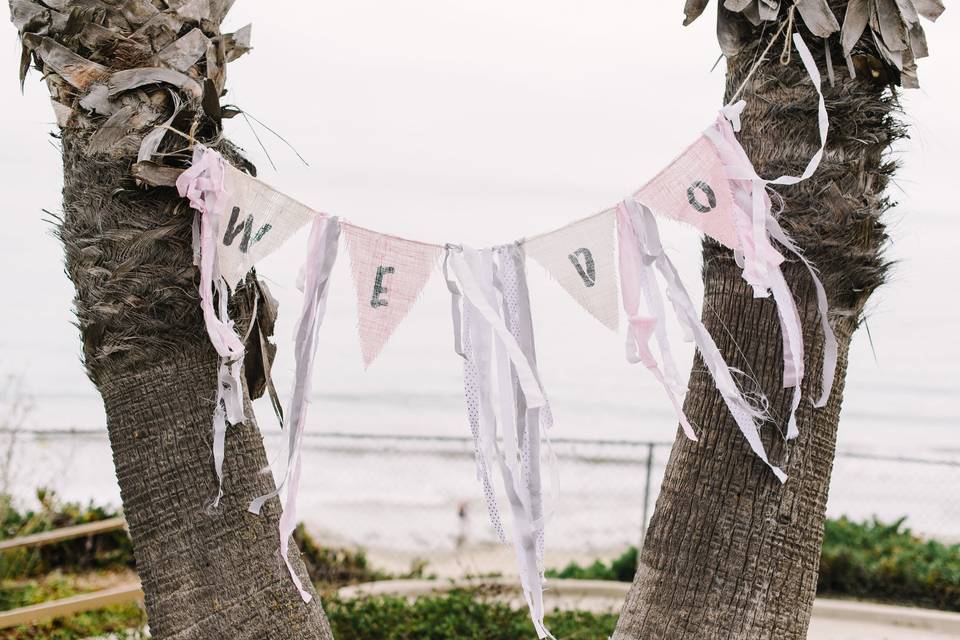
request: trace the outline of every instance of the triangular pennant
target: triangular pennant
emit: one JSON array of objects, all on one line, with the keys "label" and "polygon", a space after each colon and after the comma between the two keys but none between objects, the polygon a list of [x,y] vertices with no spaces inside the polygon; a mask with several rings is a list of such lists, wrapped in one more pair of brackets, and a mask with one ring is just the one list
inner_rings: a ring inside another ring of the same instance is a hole
[{"label": "triangular pennant", "polygon": [[619,322],[617,283],[614,262],[614,231],[615,211],[611,209],[600,214],[526,241],[524,245],[526,253],[542,266],[580,305],[607,327],[616,332]]},{"label": "triangular pennant", "polygon": [[730,186],[723,164],[715,147],[706,137],[700,137],[689,148],[636,193],[633,198],[647,206],[655,215],[667,217],[689,224],[732,249],[739,249],[740,245],[735,227],[734,209]]},{"label": "triangular pennant", "polygon": [[241,281],[255,263],[278,249],[289,237],[319,214],[258,180],[226,164],[224,178],[225,200],[220,207],[220,213],[217,250],[221,274],[232,288]]},{"label": "triangular pennant", "polygon": [[438,263],[442,247],[381,234],[342,222],[343,234],[347,242],[358,303],[358,326],[362,353],[365,366],[369,366],[381,351],[396,328],[414,305]]}]

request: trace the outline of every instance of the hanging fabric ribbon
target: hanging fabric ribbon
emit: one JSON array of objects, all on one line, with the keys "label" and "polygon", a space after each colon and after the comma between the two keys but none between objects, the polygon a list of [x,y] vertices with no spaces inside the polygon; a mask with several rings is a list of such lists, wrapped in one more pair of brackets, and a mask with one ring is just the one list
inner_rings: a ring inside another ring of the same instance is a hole
[{"label": "hanging fabric ribbon", "polygon": [[818,119],[820,146],[800,176],[782,176],[769,180],[760,178],[736,137],[745,103],[741,101],[723,108],[720,117],[705,133],[720,154],[733,193],[735,218],[740,249],[734,254],[743,271],[743,279],[753,287],[755,297],[774,296],[781,324],[784,356],[783,385],[794,390],[788,422],[787,439],[794,439],[799,433],[796,421],[796,412],[801,400],[801,387],[804,375],[804,351],[802,327],[796,303],[781,270],[785,257],[773,246],[772,239],[794,254],[806,266],[815,285],[820,324],[824,339],[824,358],[820,391],[813,405],[824,407],[830,394],[837,366],[838,352],[836,338],[828,322],[828,305],[825,291],[815,269],[785,233],[774,216],[770,197],[767,191],[768,185],[793,185],[813,175],[823,156],[828,130],[828,118],[821,86],[821,77],[810,52],[799,33],[794,33],[793,40],[806,70],[818,94]]},{"label": "hanging fabric ribbon", "polygon": [[312,380],[319,328],[325,315],[331,272],[336,261],[340,231],[339,219],[319,215],[314,220],[308,241],[307,258],[304,270],[303,305],[294,332],[295,379],[286,428],[287,434],[287,467],[275,490],[252,501],[248,509],[257,515],[267,500],[277,496],[287,486],[287,494],[279,524],[280,553],[304,602],[309,602],[313,597],[306,590],[288,558],[289,543],[296,526],[296,503],[301,471],[301,451]]},{"label": "hanging fabric ribbon", "polygon": [[[758,425],[766,419],[763,410],[752,405],[733,379],[733,370],[728,366],[714,340],[700,319],[697,310],[684,286],[677,270],[662,248],[656,219],[649,209],[629,197],[618,207],[618,226],[620,241],[622,294],[626,311],[631,320],[631,328],[638,326],[633,335],[628,338],[628,360],[643,362],[666,387],[688,437],[696,439],[679,403],[673,386],[659,369],[647,343],[667,320],[659,294],[657,272],[664,283],[665,293],[687,338],[695,343],[708,370],[727,407],[754,453],[769,466],[779,480],[784,483],[787,476],[781,469],[770,462],[763,446]],[[646,296],[652,316],[646,317],[638,315],[639,296],[642,291]],[[664,347],[666,336],[658,337],[664,358],[669,358],[669,349]]]},{"label": "hanging fabric ribbon", "polygon": [[[674,408],[685,435],[696,442],[698,436],[682,409],[682,398],[686,387],[681,383],[666,333],[666,315],[653,272],[654,256],[644,254],[628,210],[624,204],[617,208],[617,225],[620,267],[619,271],[622,303],[628,322],[626,345],[626,356],[629,363],[642,363],[663,387]],[[660,353],[661,365],[650,346],[651,339],[656,339]],[[640,308],[644,298],[649,315],[641,315]]]},{"label": "hanging fabric ribbon", "polygon": [[523,591],[539,638],[554,638],[544,626],[543,583],[543,545],[544,517],[540,444],[552,422],[548,404],[538,378],[522,248],[516,244],[493,249],[477,250],[469,248],[448,247],[444,263],[444,271],[453,302],[453,320],[457,353],[464,359],[464,386],[470,424],[474,439],[478,470],[494,526],[503,539],[503,528],[489,470],[499,468],[513,520],[513,538]]},{"label": "hanging fabric ribbon", "polygon": [[193,227],[194,258],[200,269],[199,291],[203,316],[208,335],[219,357],[215,406],[213,417],[213,449],[215,470],[218,480],[218,491],[212,506],[217,507],[223,495],[223,465],[227,424],[241,424],[245,418],[243,408],[243,389],[240,377],[244,348],[228,313],[229,288],[227,283],[221,276],[217,252],[219,232],[219,221],[226,196],[224,184],[225,164],[219,153],[202,145],[195,145],[191,166],[178,177],[176,184],[180,195],[187,198],[196,212]]}]

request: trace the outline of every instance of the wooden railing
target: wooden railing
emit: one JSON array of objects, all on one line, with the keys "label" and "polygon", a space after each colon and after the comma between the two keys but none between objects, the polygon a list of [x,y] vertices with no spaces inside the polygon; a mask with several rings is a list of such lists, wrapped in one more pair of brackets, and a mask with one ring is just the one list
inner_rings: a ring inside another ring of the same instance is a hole
[{"label": "wooden railing", "polygon": [[[142,601],[143,593],[139,581],[131,581],[121,585],[98,591],[6,611],[0,612],[0,629],[39,623],[51,619],[120,604]],[[26,548],[38,547],[72,539],[81,538],[124,529],[127,525],[122,517],[108,519],[0,541],[0,553]]]}]

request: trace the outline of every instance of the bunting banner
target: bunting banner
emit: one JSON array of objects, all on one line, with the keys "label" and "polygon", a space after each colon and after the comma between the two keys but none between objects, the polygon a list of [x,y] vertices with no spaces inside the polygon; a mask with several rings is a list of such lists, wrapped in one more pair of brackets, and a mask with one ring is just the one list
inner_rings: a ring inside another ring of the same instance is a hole
[{"label": "bunting banner", "polygon": [[619,322],[616,273],[614,255],[614,233],[615,213],[613,209],[572,224],[553,232],[525,240],[524,247],[527,254],[542,266],[555,281],[578,303],[605,326],[614,331],[618,329]]},{"label": "bunting banner", "polygon": [[365,366],[369,367],[384,347],[394,331],[415,304],[439,262],[443,247],[389,236],[343,222],[343,230],[349,252],[358,308],[358,326],[362,356]]},{"label": "bunting banner", "polygon": [[[285,560],[294,521],[302,439],[316,344],[340,234],[346,239],[357,302],[360,350],[366,367],[375,360],[418,299],[441,260],[451,302],[455,352],[462,358],[467,422],[473,439],[476,471],[497,536],[514,545],[522,587],[539,639],[552,637],[543,623],[543,555],[547,514],[542,470],[556,473],[548,442],[552,415],[538,370],[525,265],[528,254],[584,309],[611,330],[619,327],[618,296],[626,316],[626,358],[643,365],[663,387],[685,436],[696,441],[705,426],[692,423],[682,411],[688,376],[676,366],[667,328],[673,322],[696,347],[720,395],[749,447],[780,482],[787,482],[786,472],[768,457],[761,434],[764,428],[779,428],[788,442],[799,434],[796,418],[805,371],[803,332],[797,305],[780,268],[788,254],[805,266],[813,282],[824,345],[824,363],[814,406],[823,407],[830,396],[839,350],[829,322],[826,293],[814,267],[780,226],[769,188],[797,183],[813,174],[822,158],[828,125],[818,71],[802,38],[794,33],[794,44],[819,96],[820,148],[800,176],[759,177],[737,138],[744,102],[725,106],[714,125],[648,183],[615,206],[551,232],[498,247],[477,249],[457,244],[437,245],[391,236],[319,214],[228,166],[215,151],[196,145],[192,163],[176,184],[195,209],[194,238],[200,277],[200,302],[207,331],[219,359],[217,395],[213,413],[214,463],[222,494],[223,443],[229,425],[244,421],[240,370],[244,348],[227,313],[229,292],[255,263],[275,250],[298,229],[313,220],[308,249],[303,307],[295,335],[296,370],[289,422],[286,467],[275,491],[252,502],[250,510],[258,513],[265,501],[287,492],[280,524],[280,551]],[[740,388],[743,375],[726,362],[660,239],[658,219],[686,223],[731,249],[755,297],[771,297],[777,307],[784,356],[782,385],[793,390],[789,415],[778,425],[761,390]],[[292,579],[305,601],[311,597],[291,568]],[[509,534],[501,513],[505,506],[511,518]]]}]

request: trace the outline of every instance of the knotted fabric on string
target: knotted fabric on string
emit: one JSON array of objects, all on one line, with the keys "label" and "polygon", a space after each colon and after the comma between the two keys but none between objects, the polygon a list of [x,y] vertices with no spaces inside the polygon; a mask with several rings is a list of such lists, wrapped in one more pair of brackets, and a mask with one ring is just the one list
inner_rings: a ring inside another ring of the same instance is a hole
[{"label": "knotted fabric on string", "polygon": [[[770,463],[761,440],[758,426],[766,417],[763,411],[750,403],[736,384],[733,374],[712,337],[700,319],[697,310],[684,286],[677,270],[663,249],[655,217],[647,207],[640,205],[632,198],[627,198],[618,208],[618,232],[620,243],[622,295],[625,309],[631,320],[631,328],[637,327],[628,338],[627,348],[628,360],[643,362],[665,386],[678,412],[678,416],[688,437],[696,439],[673,390],[666,382],[666,377],[661,373],[647,344],[651,336],[667,321],[659,293],[658,273],[664,284],[664,291],[687,338],[695,343],[708,370],[725,403],[754,453],[768,465],[781,482],[786,481],[786,474],[778,467]],[[640,292],[646,295],[651,316],[642,316],[638,313]],[[669,356],[669,348],[662,348],[661,353],[665,358]],[[661,348],[666,341],[665,332],[662,337]],[[678,395],[686,392],[685,385]]]},{"label": "knotted fabric on string", "polygon": [[220,216],[227,195],[224,186],[225,164],[219,153],[202,145],[195,145],[191,166],[178,177],[176,184],[180,195],[187,198],[196,212],[193,227],[194,259],[200,270],[199,294],[206,329],[211,342],[219,356],[216,402],[213,417],[214,442],[213,447],[215,469],[218,480],[218,491],[212,506],[217,507],[223,495],[223,465],[227,424],[238,424],[244,422],[242,384],[240,378],[244,347],[228,314],[229,288],[220,273],[217,252]]},{"label": "knotted fabric on string", "polygon": [[288,411],[287,434],[287,467],[275,490],[252,501],[248,509],[257,515],[266,501],[277,496],[286,486],[287,494],[279,524],[280,553],[303,600],[308,603],[313,597],[305,589],[288,556],[290,539],[296,526],[296,502],[301,472],[301,451],[311,388],[318,334],[325,314],[331,272],[336,260],[340,230],[339,219],[319,215],[314,219],[308,241],[307,256],[304,272],[303,306],[294,331],[295,376],[293,393]]},{"label": "knotted fabric on string", "polygon": [[796,302],[786,282],[781,268],[784,258],[771,241],[775,240],[802,261],[809,271],[815,286],[821,328],[824,338],[824,357],[820,393],[814,401],[814,406],[823,407],[828,400],[836,371],[838,355],[836,338],[828,321],[828,305],[825,291],[814,267],[785,233],[774,216],[771,199],[767,191],[768,185],[792,185],[808,178],[814,173],[823,157],[828,130],[828,119],[821,87],[821,77],[810,52],[799,33],[794,33],[793,40],[802,61],[818,94],[818,119],[820,146],[811,158],[801,176],[782,176],[769,180],[760,177],[736,137],[745,103],[741,101],[724,107],[715,125],[704,132],[720,153],[733,192],[735,221],[741,249],[734,254],[742,270],[744,280],[753,287],[755,297],[773,296],[776,303],[782,331],[784,359],[784,388],[794,388],[786,438],[791,439],[799,435],[795,415],[801,400],[801,387],[804,375],[804,349],[802,327]]},{"label": "knotted fabric on string", "polygon": [[505,537],[490,474],[490,469],[499,468],[513,521],[512,534],[523,591],[539,638],[553,638],[543,623],[543,533],[545,520],[541,479],[541,442],[552,423],[549,407],[538,378],[522,249],[516,244],[493,249],[477,250],[469,248],[448,247],[444,263],[444,271],[453,302],[453,320],[457,353],[464,358],[464,381],[469,420],[474,439],[478,471],[493,523],[501,538]]}]

